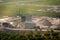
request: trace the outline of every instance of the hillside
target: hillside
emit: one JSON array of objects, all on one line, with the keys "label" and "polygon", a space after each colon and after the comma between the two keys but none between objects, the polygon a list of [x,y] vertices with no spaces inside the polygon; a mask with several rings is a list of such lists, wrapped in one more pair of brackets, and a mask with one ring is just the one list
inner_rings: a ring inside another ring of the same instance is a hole
[{"label": "hillside", "polygon": [[[60,16],[60,12],[52,11],[53,12],[48,11],[48,12],[42,10],[45,10],[50,7],[54,7],[53,8],[58,6],[59,8],[60,6],[60,0],[1,0],[0,3],[0,16],[9,15],[15,15],[19,13],[23,14],[21,13],[26,14],[33,14],[40,15],[51,16],[55,16],[59,17]],[[40,10],[41,9],[41,11],[37,11]]]}]

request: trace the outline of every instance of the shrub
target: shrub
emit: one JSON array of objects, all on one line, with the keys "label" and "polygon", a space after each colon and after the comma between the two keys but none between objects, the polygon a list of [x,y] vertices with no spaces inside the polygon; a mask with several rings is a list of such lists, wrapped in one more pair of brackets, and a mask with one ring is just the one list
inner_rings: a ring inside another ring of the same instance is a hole
[{"label": "shrub", "polygon": [[46,33],[45,34],[43,33],[44,34],[39,33],[41,34],[37,33],[36,34],[32,33],[24,34],[14,33],[2,32],[0,32],[0,40],[60,40],[60,33]]}]

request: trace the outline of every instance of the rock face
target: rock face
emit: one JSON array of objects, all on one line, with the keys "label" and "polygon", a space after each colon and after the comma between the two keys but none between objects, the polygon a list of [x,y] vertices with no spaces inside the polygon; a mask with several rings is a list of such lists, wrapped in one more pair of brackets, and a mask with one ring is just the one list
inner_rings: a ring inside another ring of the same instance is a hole
[{"label": "rock face", "polygon": [[39,26],[42,28],[46,28],[50,26],[52,28],[56,28],[58,24],[60,24],[59,22],[60,20],[59,18],[47,17],[44,16],[40,17],[33,16],[32,21],[36,23],[38,27]]}]

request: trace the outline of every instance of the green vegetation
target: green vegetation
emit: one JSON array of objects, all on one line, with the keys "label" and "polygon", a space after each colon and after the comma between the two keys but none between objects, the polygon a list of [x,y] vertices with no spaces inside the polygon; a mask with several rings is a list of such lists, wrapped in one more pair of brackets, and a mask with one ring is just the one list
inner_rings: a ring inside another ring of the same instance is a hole
[{"label": "green vegetation", "polygon": [[[54,16],[54,17],[60,17],[60,12],[59,13],[56,13],[56,12],[40,12],[36,10],[45,9],[47,8],[47,6],[36,6],[36,5],[56,5],[56,6],[60,6],[60,0],[39,0],[39,1],[33,1],[33,2],[21,2],[21,4],[24,4],[24,5],[17,5],[17,4],[14,4],[12,3],[12,4],[7,4],[7,5],[1,3],[2,5],[0,5],[0,16],[9,15],[10,17],[11,15],[15,15],[19,13],[19,10],[21,14],[36,14],[36,15],[44,15],[44,16]],[[3,1],[3,3],[8,3],[8,2],[16,2],[19,3],[17,1],[30,1],[30,0],[2,0]],[[27,4],[31,4],[31,5],[27,5]],[[20,9],[20,10],[19,9]]]},{"label": "green vegetation", "polygon": [[60,40],[60,33],[44,33],[46,34],[37,33],[33,34],[35,33],[27,33],[29,34],[25,33],[24,34],[16,33],[12,33],[4,32],[0,32],[0,40]]},{"label": "green vegetation", "polygon": [[[36,1],[35,0],[33,0],[34,2],[29,2],[33,4],[54,4],[54,5],[60,5],[60,0],[38,0],[38,1],[37,0]],[[15,2],[15,1],[30,1],[30,0],[1,0],[5,2]],[[32,0],[31,0],[32,1]]]}]

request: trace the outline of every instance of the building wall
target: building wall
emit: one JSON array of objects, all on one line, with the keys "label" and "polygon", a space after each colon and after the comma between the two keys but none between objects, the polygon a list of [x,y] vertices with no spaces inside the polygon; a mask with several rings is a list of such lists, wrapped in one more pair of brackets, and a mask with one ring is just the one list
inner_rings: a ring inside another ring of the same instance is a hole
[{"label": "building wall", "polygon": [[24,22],[24,25],[26,29],[32,29],[36,27],[36,23],[32,22]]},{"label": "building wall", "polygon": [[21,16],[21,20],[26,21],[32,21],[32,15],[28,14],[23,15]]}]

